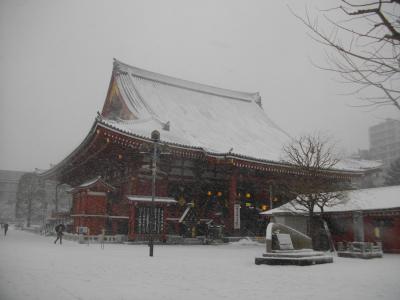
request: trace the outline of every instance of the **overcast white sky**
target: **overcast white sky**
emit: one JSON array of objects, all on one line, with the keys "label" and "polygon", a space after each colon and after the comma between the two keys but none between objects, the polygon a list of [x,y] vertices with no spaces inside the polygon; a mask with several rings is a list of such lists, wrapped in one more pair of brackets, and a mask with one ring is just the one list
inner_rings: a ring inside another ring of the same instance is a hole
[{"label": "overcast white sky", "polygon": [[[314,68],[309,60],[323,61],[323,50],[307,36],[305,27],[289,12],[288,5],[299,14],[303,14],[307,4],[312,12],[319,1],[299,0],[284,1],[226,0],[191,1],[185,0],[154,1],[48,0],[0,0],[0,169],[29,170],[36,168],[48,168],[50,163],[57,163],[72,151],[83,139],[91,127],[97,111],[101,111],[111,75],[113,57],[135,66],[176,77],[225,88],[250,92],[260,92],[264,108],[268,115],[285,130],[294,135],[318,130],[332,135],[348,153],[368,147],[368,127],[390,117],[400,117],[393,109],[382,109],[369,112],[365,109],[349,107],[356,102],[356,96],[341,96],[346,87],[332,80],[334,75]],[[334,0],[325,0],[322,5],[329,7]]]}]

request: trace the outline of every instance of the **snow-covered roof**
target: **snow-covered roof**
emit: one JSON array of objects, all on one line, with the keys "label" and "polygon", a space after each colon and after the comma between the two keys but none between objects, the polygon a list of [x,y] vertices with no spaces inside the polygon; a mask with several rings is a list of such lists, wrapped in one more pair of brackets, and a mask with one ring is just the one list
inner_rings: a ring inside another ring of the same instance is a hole
[{"label": "snow-covered roof", "polygon": [[101,176],[98,176],[94,178],[84,182],[78,186],[74,187],[71,191],[72,192],[76,190],[84,189],[89,188],[94,185],[98,182],[99,182],[103,185],[111,189],[115,189],[114,187],[107,183],[103,180],[102,180]]},{"label": "snow-covered roof", "polygon": [[373,160],[358,159],[348,158],[344,158],[339,161],[335,167],[335,168],[340,169],[364,171],[367,170],[375,170],[380,168],[384,165],[381,161]]},{"label": "snow-covered roof", "polygon": [[3,182],[18,182],[22,175],[23,175],[27,172],[18,171],[2,170],[0,170],[0,181]]},{"label": "snow-covered roof", "polygon": [[[90,142],[91,137],[98,125],[132,137],[149,140],[153,131],[159,130],[161,141],[180,147],[194,149],[209,155],[216,155],[269,164],[282,165],[291,168],[291,164],[283,160],[282,153],[282,147],[290,141],[290,136],[272,121],[261,106],[261,96],[257,93],[248,93],[219,88],[180,79],[140,69],[115,60],[109,91],[101,115],[98,115],[90,132],[81,145],[61,162],[41,175],[50,176],[65,165],[75,155]],[[359,175],[363,174],[369,167],[376,167],[369,162],[356,162],[348,160],[343,160],[334,169]]]},{"label": "snow-covered roof", "polygon": [[[135,195],[128,195],[127,198],[129,201],[146,202],[152,202],[152,198],[151,196]],[[154,202],[161,203],[176,203],[178,202],[174,199],[169,197],[162,197],[156,196],[154,200]]]},{"label": "snow-covered roof", "polygon": [[84,188],[88,187],[92,185],[98,181],[100,180],[101,176],[97,176],[99,177],[94,178],[83,183],[78,186],[78,188]]},{"label": "snow-covered roof", "polygon": [[[376,210],[382,210],[387,209],[400,208],[400,186],[389,186],[391,187],[386,187],[352,190],[347,192],[347,196],[342,200],[336,200],[338,204],[331,207],[325,207],[324,212],[340,212],[353,211]],[[265,215],[298,213],[302,212],[294,208],[298,206],[295,202],[287,203],[277,208],[261,213]],[[321,210],[317,207],[313,210],[318,213]]]},{"label": "snow-covered roof", "polygon": [[[163,141],[191,147],[201,148],[210,153],[222,154],[227,153],[237,154],[263,160],[280,161],[282,145],[288,140],[288,135],[269,118],[261,106],[261,99],[258,93],[247,93],[218,88],[175,78],[139,69],[115,60],[113,76],[117,86],[121,100],[131,113],[129,120],[123,120],[115,118],[115,114],[108,114],[103,111],[102,122],[122,131],[146,137],[150,137],[152,130],[159,130]],[[168,126],[170,130],[165,130]]]}]

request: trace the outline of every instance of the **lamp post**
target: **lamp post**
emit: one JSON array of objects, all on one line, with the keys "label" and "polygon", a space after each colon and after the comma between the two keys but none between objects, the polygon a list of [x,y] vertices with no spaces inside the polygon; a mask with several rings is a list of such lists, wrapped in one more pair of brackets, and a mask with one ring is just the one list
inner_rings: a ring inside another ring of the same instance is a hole
[{"label": "lamp post", "polygon": [[159,131],[155,130],[151,133],[151,138],[153,142],[153,149],[152,170],[152,197],[150,215],[150,229],[149,250],[149,256],[151,257],[153,256],[154,246],[154,239],[155,221],[154,214],[155,216],[154,208],[156,188],[156,171],[157,165],[158,151],[157,153],[158,144],[160,140],[160,135]]}]

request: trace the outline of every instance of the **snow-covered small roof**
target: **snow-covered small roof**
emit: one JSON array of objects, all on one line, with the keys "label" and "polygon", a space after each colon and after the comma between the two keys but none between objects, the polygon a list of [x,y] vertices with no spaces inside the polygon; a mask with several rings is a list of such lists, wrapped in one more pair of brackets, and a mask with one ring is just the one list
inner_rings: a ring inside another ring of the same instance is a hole
[{"label": "snow-covered small roof", "polygon": [[373,160],[358,159],[348,158],[344,158],[339,161],[335,167],[337,169],[351,170],[358,171],[375,170],[381,168],[382,168],[383,164],[381,161]]},{"label": "snow-covered small roof", "polygon": [[115,189],[114,187],[107,183],[103,180],[102,180],[101,176],[98,176],[94,178],[84,182],[78,186],[71,189],[71,192],[76,190],[85,189],[89,188],[94,185],[98,182],[99,182],[103,185],[111,189]]},{"label": "snow-covered small roof", "polygon": [[94,184],[98,181],[100,180],[101,176],[97,176],[99,177],[96,177],[85,182],[79,185],[78,188],[85,188],[90,186]]},{"label": "snow-covered small roof", "polygon": [[[400,208],[400,186],[391,186],[389,187],[384,187],[364,189],[354,190],[348,191],[345,199],[341,200],[336,199],[337,205],[330,207],[325,207],[324,212],[342,212],[353,211],[376,210],[383,210],[387,209]],[[285,204],[277,208],[260,213],[264,215],[301,213],[301,211],[295,209],[300,206],[294,202]],[[314,211],[319,214],[320,208],[315,207]]]},{"label": "snow-covered small roof", "polygon": [[[161,140],[189,147],[201,148],[207,152],[219,154],[231,153],[263,160],[280,161],[282,145],[288,140],[288,135],[269,118],[261,106],[261,99],[258,93],[247,93],[214,87],[159,74],[144,70],[115,61],[114,66],[113,77],[119,92],[119,97],[123,104],[111,106],[112,99],[109,100],[109,104],[102,114],[102,122],[122,131],[149,138],[153,129],[161,132]],[[126,106],[130,112],[129,116],[122,120],[122,115],[127,116],[111,110],[118,110]]]},{"label": "snow-covered small roof", "polygon": [[[152,202],[152,196],[134,195],[128,195],[127,198],[129,201],[144,202]],[[176,203],[178,202],[174,199],[169,197],[160,197],[157,196],[154,198],[154,202],[161,203]]]}]

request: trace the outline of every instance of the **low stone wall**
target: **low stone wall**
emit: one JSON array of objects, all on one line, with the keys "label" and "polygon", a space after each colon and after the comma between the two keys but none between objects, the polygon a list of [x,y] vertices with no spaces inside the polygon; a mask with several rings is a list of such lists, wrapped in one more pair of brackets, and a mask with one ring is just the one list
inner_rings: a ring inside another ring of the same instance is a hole
[{"label": "low stone wall", "polygon": [[105,235],[103,241],[101,235],[83,235],[75,234],[65,233],[63,237],[63,238],[67,240],[76,241],[83,244],[84,243],[102,243],[100,242],[107,243],[122,243],[126,241],[128,236],[124,235]]},{"label": "low stone wall", "polygon": [[346,243],[338,242],[338,249],[337,254],[341,257],[349,257],[369,259],[372,258],[379,258],[383,257],[382,244],[378,242],[379,243],[365,242],[350,242]]},{"label": "low stone wall", "polygon": [[41,227],[39,226],[31,226],[29,227],[25,227],[21,228],[22,230],[27,231],[32,233],[41,234]]}]

